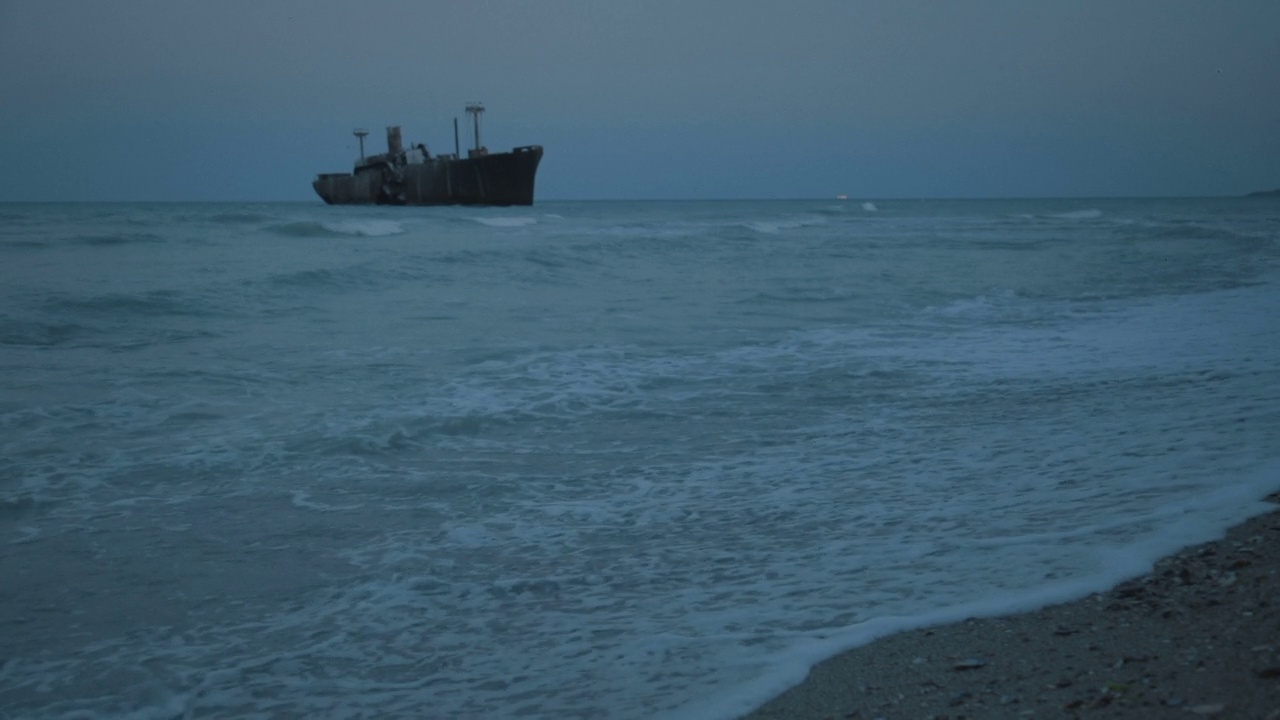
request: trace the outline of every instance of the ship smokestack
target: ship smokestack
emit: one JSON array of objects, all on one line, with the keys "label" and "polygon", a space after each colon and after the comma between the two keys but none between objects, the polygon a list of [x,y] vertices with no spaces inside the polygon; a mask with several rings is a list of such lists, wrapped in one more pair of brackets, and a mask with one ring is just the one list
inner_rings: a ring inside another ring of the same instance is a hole
[{"label": "ship smokestack", "polygon": [[401,130],[400,126],[389,126],[387,129],[387,139],[388,153],[394,155],[401,153],[403,149],[402,143]]},{"label": "ship smokestack", "polygon": [[466,105],[465,109],[468,114],[472,116],[474,132],[474,148],[468,155],[474,155],[487,154],[481,142],[480,129],[480,116],[484,113],[485,109],[482,103],[474,102]]},{"label": "ship smokestack", "polygon": [[365,157],[364,144],[364,138],[369,134],[366,130],[357,128],[353,131],[353,135],[357,137],[359,141],[360,153],[360,160],[364,161]]}]

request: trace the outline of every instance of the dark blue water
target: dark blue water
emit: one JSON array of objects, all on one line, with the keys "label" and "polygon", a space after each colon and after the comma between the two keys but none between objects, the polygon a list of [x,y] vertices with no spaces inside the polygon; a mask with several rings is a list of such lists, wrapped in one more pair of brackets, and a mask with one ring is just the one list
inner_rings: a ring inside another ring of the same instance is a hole
[{"label": "dark blue water", "polygon": [[525,209],[351,209],[310,205],[0,205],[0,716],[53,718],[296,717],[732,717],[800,678],[810,663],[885,630],[948,617],[1003,612],[1078,596],[1141,572],[1154,559],[1260,511],[1259,498],[1280,486],[1280,206],[1266,201],[1206,200],[548,203]]}]

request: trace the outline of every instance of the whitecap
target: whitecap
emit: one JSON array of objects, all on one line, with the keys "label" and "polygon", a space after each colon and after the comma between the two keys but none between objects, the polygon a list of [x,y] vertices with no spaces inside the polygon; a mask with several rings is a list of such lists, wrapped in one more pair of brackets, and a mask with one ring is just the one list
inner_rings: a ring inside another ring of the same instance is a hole
[{"label": "whitecap", "polygon": [[786,220],[752,221],[742,223],[742,225],[754,231],[764,234],[777,234],[783,231],[797,229],[805,227],[825,224],[825,219],[814,217],[798,217]]},{"label": "whitecap", "polygon": [[861,207],[865,211],[870,212],[874,212],[878,210],[877,206],[872,202],[864,202]]},{"label": "whitecap", "polygon": [[378,237],[402,234],[406,231],[400,221],[367,219],[335,222],[324,222],[320,225],[328,231],[343,234],[370,237]]},{"label": "whitecap", "polygon": [[468,219],[481,224],[492,227],[508,228],[521,227],[532,225],[538,222],[537,218],[529,216],[513,216],[511,217],[473,217]]}]

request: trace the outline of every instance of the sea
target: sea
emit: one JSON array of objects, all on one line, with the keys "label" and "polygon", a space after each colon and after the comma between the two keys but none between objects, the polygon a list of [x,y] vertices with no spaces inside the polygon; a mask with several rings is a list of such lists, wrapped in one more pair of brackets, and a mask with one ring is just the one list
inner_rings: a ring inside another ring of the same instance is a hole
[{"label": "sea", "polygon": [[1267,510],[1262,498],[1280,488],[1280,203],[1264,199],[1166,199],[543,202],[524,208],[382,208],[287,204],[1,204],[0,215],[0,718],[470,718],[731,720],[800,681],[815,662],[890,633],[971,617],[1011,613],[1086,596],[1147,571],[1155,560]]}]

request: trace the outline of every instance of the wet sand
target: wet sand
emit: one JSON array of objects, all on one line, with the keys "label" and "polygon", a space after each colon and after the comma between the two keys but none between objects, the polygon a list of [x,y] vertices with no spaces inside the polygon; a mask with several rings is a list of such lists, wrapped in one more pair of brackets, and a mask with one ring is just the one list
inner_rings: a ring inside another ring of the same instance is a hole
[{"label": "wet sand", "polygon": [[[1271,512],[1233,528],[1223,540],[1197,546],[1158,562],[1151,574],[1075,602],[1009,617],[978,619],[890,636],[833,658],[813,668],[804,682],[746,716],[745,720],[901,719],[1126,718],[1239,718],[1280,720],[1280,512]],[[1267,500],[1280,503],[1280,493]]]}]

